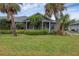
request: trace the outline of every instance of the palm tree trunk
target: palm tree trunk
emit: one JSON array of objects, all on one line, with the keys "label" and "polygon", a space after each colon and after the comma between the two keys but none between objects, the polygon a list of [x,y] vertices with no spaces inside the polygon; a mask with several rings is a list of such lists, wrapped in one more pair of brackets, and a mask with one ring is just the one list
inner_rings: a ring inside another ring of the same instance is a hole
[{"label": "palm tree trunk", "polygon": [[56,34],[59,34],[59,31],[60,25],[57,13],[54,12],[54,16],[56,21],[55,30]]},{"label": "palm tree trunk", "polygon": [[60,34],[63,35],[64,35],[64,25],[62,23],[60,30]]},{"label": "palm tree trunk", "polygon": [[7,16],[7,21],[10,21],[10,15],[8,11]]},{"label": "palm tree trunk", "polygon": [[66,34],[64,32],[64,24],[62,27],[62,35]]},{"label": "palm tree trunk", "polygon": [[17,36],[16,29],[16,25],[14,21],[14,17],[12,12],[11,14],[10,12],[11,20],[12,25],[11,26],[13,35],[16,36]]}]

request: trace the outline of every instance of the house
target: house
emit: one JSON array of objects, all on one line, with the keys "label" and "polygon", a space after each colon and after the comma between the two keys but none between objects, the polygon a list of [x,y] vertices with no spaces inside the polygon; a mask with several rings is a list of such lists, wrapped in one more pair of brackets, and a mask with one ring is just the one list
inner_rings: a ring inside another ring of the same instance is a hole
[{"label": "house", "polygon": [[79,22],[75,22],[75,23],[70,24],[68,28],[69,31],[72,31],[79,32]]},{"label": "house", "polygon": [[[35,26],[35,29],[42,29],[43,30],[44,29],[48,29],[49,31],[53,29],[54,29],[55,25],[55,21],[46,16],[42,16],[44,17],[40,20],[40,24],[37,25],[39,26]],[[18,28],[18,26],[16,25],[17,29],[27,29],[25,30],[33,29],[32,25],[30,24],[30,20],[27,19],[29,18],[25,16],[21,16],[19,17],[15,17],[15,21],[17,25],[17,23],[20,24],[18,23],[23,23],[24,24],[22,28]],[[33,15],[39,15],[37,14],[41,15],[43,14],[37,13]],[[2,17],[2,19],[5,18],[7,17]],[[31,16],[30,15],[30,17],[31,17]],[[0,17],[0,19],[1,19],[1,18]]]},{"label": "house", "polygon": [[[55,23],[55,21],[46,16],[42,16],[44,17],[40,20],[40,24],[37,24],[39,25],[34,28],[36,29],[48,29],[49,30],[54,29]],[[30,19],[29,21],[27,17],[26,22],[26,31],[28,29],[32,29],[33,28],[31,24],[30,26]],[[36,15],[43,15],[39,13],[35,13],[37,14],[33,14]],[[30,15],[30,17],[31,17],[31,16]]]},{"label": "house", "polygon": [[[19,29],[26,29],[26,21],[27,17],[25,16],[17,16],[19,17],[14,17],[14,20],[16,24],[16,28]],[[0,20],[4,19],[8,19],[7,18],[6,16],[0,16]],[[24,24],[22,27],[17,25],[18,24]]]}]

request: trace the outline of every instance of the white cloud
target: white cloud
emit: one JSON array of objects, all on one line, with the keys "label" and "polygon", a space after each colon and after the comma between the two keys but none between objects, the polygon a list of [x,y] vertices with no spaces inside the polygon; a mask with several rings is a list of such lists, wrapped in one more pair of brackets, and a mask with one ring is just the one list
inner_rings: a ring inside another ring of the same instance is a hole
[{"label": "white cloud", "polygon": [[[36,3],[31,3],[33,4],[22,4],[24,5],[20,7],[23,8],[21,10],[18,14],[18,16],[19,16],[23,15],[24,17],[24,15],[27,16],[31,15],[37,12],[44,13],[44,5],[46,4],[38,3],[40,4]],[[41,10],[41,11],[40,12],[40,10]]]}]

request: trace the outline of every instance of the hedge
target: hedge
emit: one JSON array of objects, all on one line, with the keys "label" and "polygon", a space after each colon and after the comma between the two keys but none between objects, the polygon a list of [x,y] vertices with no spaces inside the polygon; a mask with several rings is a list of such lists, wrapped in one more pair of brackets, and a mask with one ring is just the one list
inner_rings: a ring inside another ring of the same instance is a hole
[{"label": "hedge", "polygon": [[[17,32],[16,30],[17,34],[21,34],[32,35],[44,35],[49,34],[47,30],[17,30]],[[0,33],[3,34],[11,34],[13,32],[10,30],[0,30]]]},{"label": "hedge", "polygon": [[12,33],[11,30],[0,30],[0,33],[3,34],[11,34]]}]

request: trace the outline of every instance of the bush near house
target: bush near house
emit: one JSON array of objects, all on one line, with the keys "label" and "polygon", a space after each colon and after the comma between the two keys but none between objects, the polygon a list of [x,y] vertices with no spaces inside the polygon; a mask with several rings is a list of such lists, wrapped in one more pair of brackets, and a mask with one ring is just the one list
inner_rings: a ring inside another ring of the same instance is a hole
[{"label": "bush near house", "polygon": [[17,30],[18,29],[24,29],[26,25],[25,23],[16,23]]},{"label": "bush near house", "polygon": [[7,21],[6,19],[0,19],[0,30],[4,30],[2,29],[9,30],[10,29],[11,21]]},{"label": "bush near house", "polygon": [[3,34],[11,34],[12,33],[11,30],[0,30],[0,33]]},{"label": "bush near house", "polygon": [[24,34],[33,35],[44,35],[48,34],[48,31],[46,30],[28,30],[24,32]]},{"label": "bush near house", "polygon": [[[16,30],[17,34],[21,34],[32,35],[44,35],[49,34],[48,31],[49,30],[17,30],[17,32]],[[13,32],[10,30],[0,30],[0,33],[3,34],[11,34]]]}]

